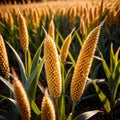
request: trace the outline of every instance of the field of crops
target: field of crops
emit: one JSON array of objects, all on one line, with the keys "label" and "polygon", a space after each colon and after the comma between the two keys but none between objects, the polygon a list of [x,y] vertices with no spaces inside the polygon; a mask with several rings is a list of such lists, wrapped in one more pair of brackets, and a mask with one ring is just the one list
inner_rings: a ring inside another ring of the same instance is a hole
[{"label": "field of crops", "polygon": [[22,4],[1,4],[0,7],[0,120],[89,120],[120,120],[120,47],[120,0],[100,0],[99,2],[96,0],[76,0],[74,1],[54,1]]}]

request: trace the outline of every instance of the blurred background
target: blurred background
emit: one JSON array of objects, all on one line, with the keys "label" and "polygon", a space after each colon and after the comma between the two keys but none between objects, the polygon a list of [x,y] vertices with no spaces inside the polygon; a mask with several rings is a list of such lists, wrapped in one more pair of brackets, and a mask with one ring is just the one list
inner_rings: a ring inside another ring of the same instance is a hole
[{"label": "blurred background", "polygon": [[52,1],[61,1],[59,0],[0,0],[0,3],[3,4],[10,4],[8,3],[13,4],[15,4],[18,3],[16,4],[21,3],[21,4],[34,2],[39,2]]}]

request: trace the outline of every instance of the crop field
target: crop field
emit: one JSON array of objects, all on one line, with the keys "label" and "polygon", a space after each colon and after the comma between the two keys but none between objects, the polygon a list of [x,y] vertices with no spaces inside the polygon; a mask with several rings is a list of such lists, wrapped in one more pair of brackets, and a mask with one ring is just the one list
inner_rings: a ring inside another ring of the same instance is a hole
[{"label": "crop field", "polygon": [[23,0],[22,4],[17,2],[0,4],[0,120],[89,120],[120,120],[120,0],[78,0],[35,2],[26,2]]}]

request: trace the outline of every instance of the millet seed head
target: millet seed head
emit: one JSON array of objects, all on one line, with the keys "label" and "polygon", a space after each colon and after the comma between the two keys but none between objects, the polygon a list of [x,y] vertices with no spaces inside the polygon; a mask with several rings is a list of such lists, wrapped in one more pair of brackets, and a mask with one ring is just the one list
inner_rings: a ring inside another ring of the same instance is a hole
[{"label": "millet seed head", "polygon": [[41,108],[41,112],[42,110],[41,116],[42,120],[56,120],[55,117],[56,119],[55,114],[55,110],[53,104],[51,100],[48,96],[45,95],[43,98]]},{"label": "millet seed head", "polygon": [[22,118],[22,120],[30,120],[31,116],[31,111],[29,101],[26,93],[24,88],[22,84],[16,75],[16,74],[13,75],[15,76],[14,79],[13,84],[14,90],[15,98],[17,102],[18,107]]},{"label": "millet seed head", "polygon": [[61,73],[59,60],[58,55],[57,49],[55,43],[52,38],[51,38],[48,34],[44,40],[44,49],[45,65],[46,77],[47,79],[48,87],[50,94],[53,98],[58,98],[60,96],[61,92],[61,83],[62,85],[61,78]]},{"label": "millet seed head", "polygon": [[20,42],[22,49],[24,53],[27,52],[29,44],[28,35],[28,33],[26,23],[24,18],[22,14],[19,12],[18,17],[18,24],[19,32]]},{"label": "millet seed head", "polygon": [[6,49],[2,35],[0,35],[0,70],[4,77],[5,77],[8,81],[10,77],[9,73],[10,73],[9,63]]},{"label": "millet seed head", "polygon": [[71,84],[70,89],[70,94],[73,101],[75,101],[79,100],[83,93],[87,79],[90,69],[94,55],[95,51],[99,38],[100,33],[101,25],[98,26],[91,31],[91,32],[86,39],[83,45],[79,55],[78,58],[75,68],[73,75]]},{"label": "millet seed head", "polygon": [[75,28],[73,28],[72,32],[66,37],[61,48],[60,55],[61,60],[64,62],[65,62],[68,54],[71,41],[71,37],[73,32]]}]

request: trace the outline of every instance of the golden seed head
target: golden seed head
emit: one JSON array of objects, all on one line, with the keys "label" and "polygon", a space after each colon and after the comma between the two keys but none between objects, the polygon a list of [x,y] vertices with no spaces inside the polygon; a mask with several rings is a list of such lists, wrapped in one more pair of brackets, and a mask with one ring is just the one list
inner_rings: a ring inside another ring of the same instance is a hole
[{"label": "golden seed head", "polygon": [[15,96],[16,102],[17,100],[18,108],[19,108],[22,119],[23,120],[30,120],[31,116],[31,111],[29,101],[26,93],[22,84],[18,79],[16,75],[15,76],[15,80],[14,78],[13,84]]},{"label": "golden seed head", "polygon": [[93,17],[93,9],[91,8],[89,8],[88,12],[89,12],[88,16],[90,16],[88,18],[90,22],[91,24],[93,20],[94,20]]},{"label": "golden seed head", "polygon": [[19,30],[20,42],[22,49],[24,53],[27,52],[29,43],[28,36],[27,26],[26,25],[25,20],[22,14],[19,12],[18,19],[18,26]]},{"label": "golden seed head", "polygon": [[9,74],[10,72],[9,64],[8,59],[6,48],[4,42],[3,37],[2,39],[2,35],[0,35],[0,70],[4,77],[8,80],[10,76]]},{"label": "golden seed head", "polygon": [[48,34],[44,40],[44,49],[45,65],[46,75],[47,79],[48,87],[50,94],[53,98],[58,98],[60,96],[61,92],[61,73],[59,60],[58,55],[57,49],[55,44],[51,37]]},{"label": "golden seed head", "polygon": [[55,120],[55,110],[53,104],[51,100],[48,96],[44,96],[42,101],[41,110],[42,111],[41,116],[42,120]]},{"label": "golden seed head", "polygon": [[66,13],[66,9],[64,8],[60,8],[58,11],[58,15],[64,16]]},{"label": "golden seed head", "polygon": [[54,40],[54,35],[55,37],[54,32],[54,28],[55,30],[53,18],[50,22],[48,32],[49,36]]},{"label": "golden seed head", "polygon": [[74,23],[75,18],[77,14],[77,12],[76,7],[71,7],[69,11],[70,22],[73,23]]},{"label": "golden seed head", "polygon": [[84,37],[87,29],[84,21],[82,17],[81,16],[80,23],[80,32]]},{"label": "golden seed head", "polygon": [[4,12],[4,20],[7,24],[9,21],[8,20],[8,16],[7,12]]},{"label": "golden seed head", "polygon": [[72,100],[75,101],[79,100],[81,96],[83,93],[85,86],[88,74],[89,74],[89,72],[92,62],[94,54],[98,41],[99,38],[101,25],[100,25],[94,29],[88,36],[86,39],[86,40],[83,45],[79,55],[78,58],[75,68],[73,75],[71,84],[70,93]]},{"label": "golden seed head", "polygon": [[70,45],[72,32],[75,30],[73,29],[71,33],[66,37],[61,48],[60,55],[60,57],[63,62],[65,62],[67,57]]},{"label": "golden seed head", "polygon": [[11,13],[12,12],[8,12],[8,18],[11,28],[12,30],[13,28],[14,21]]},{"label": "golden seed head", "polygon": [[33,12],[32,19],[32,23],[34,28],[38,27],[39,25],[39,19],[37,10],[35,9]]}]

